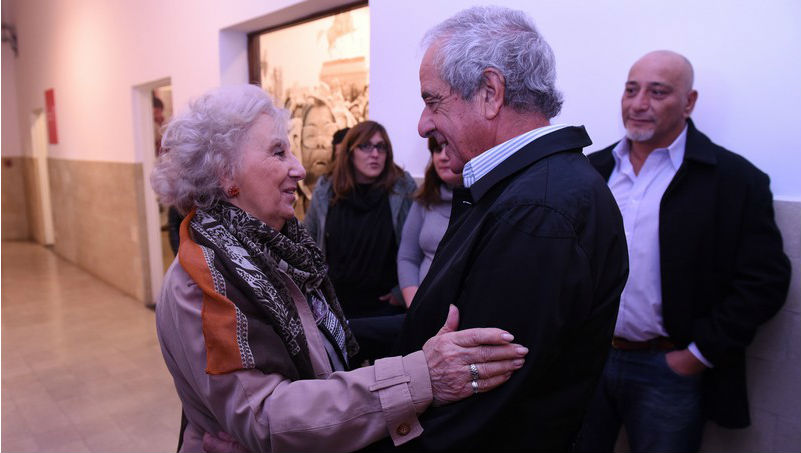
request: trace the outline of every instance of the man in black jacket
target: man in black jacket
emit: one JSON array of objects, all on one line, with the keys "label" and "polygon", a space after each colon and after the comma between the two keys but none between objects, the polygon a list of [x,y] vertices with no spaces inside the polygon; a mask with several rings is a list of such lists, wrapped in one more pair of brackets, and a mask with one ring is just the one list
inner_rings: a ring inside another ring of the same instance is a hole
[{"label": "man in black jacket", "polygon": [[580,150],[591,143],[583,127],[549,124],[561,107],[561,95],[555,88],[555,64],[552,52],[525,13],[494,7],[466,9],[429,31],[425,40],[427,50],[420,66],[421,93],[425,104],[419,123],[420,136],[435,138],[448,154],[453,170],[463,174],[466,189],[455,191],[450,224],[432,264],[411,305],[400,339],[402,352],[416,350],[443,324],[452,303],[460,310],[460,327],[497,326],[513,333],[516,341],[530,349],[523,366],[500,388],[484,394],[483,368],[473,370],[475,396],[455,404],[429,409],[422,417],[423,435],[403,446],[412,451],[565,451],[570,448],[603,367],[627,270],[626,246],[621,217],[609,190]]},{"label": "man in black jacket", "polygon": [[667,50],[647,53],[631,67],[622,98],[622,114],[627,138],[588,157],[608,183],[622,212],[629,249],[631,272],[622,296],[611,352],[578,444],[578,451],[612,451],[620,426],[624,423],[632,451],[698,451],[704,422],[707,417],[730,429],[749,425],[744,352],[759,325],[776,313],[786,298],[790,273],[789,262],[782,250],[782,240],[774,220],[768,177],[745,159],[711,142],[689,119],[696,100],[692,67],[685,57]]}]

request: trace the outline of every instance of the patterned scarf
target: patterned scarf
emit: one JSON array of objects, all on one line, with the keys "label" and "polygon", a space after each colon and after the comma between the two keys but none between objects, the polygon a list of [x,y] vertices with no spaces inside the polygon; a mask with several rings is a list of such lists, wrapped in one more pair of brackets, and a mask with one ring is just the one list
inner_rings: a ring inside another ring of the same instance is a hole
[{"label": "patterned scarf", "polygon": [[[214,292],[204,289],[204,334],[207,344],[207,371],[214,374],[243,369],[257,368],[266,372],[281,372],[291,378],[305,378],[314,377],[306,338],[297,309],[279,270],[291,278],[307,299],[317,325],[343,357],[352,356],[358,351],[358,346],[348,326],[329,279],[323,255],[303,226],[295,219],[290,219],[280,233],[254,217],[227,202],[220,202],[206,210],[197,210],[187,218],[186,235],[188,244],[184,247],[185,237],[182,233],[180,256],[182,266],[198,281],[184,262],[192,253],[202,252],[201,272],[209,273]],[[270,330],[278,334],[298,373],[289,372],[276,365],[276,352],[268,348]],[[215,318],[214,302],[225,313]],[[228,299],[234,305],[233,310],[224,304]],[[206,298],[212,300],[207,311]],[[236,339],[226,338],[235,335]]]}]

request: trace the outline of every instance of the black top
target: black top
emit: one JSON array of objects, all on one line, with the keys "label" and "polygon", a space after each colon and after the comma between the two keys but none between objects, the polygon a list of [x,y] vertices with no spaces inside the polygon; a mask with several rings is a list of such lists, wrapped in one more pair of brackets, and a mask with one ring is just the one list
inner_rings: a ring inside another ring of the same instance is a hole
[{"label": "black top", "polygon": [[377,299],[390,292],[397,283],[396,256],[397,250],[387,193],[367,185],[357,185],[353,192],[330,207],[325,226],[326,256],[329,267],[329,275],[347,318],[387,315],[388,303]]},{"label": "black top", "polygon": [[503,385],[489,393],[481,393],[454,404],[430,408],[420,417],[424,430],[420,437],[402,446],[407,451],[568,451],[599,379],[609,348],[622,291],[628,272],[627,250],[621,216],[611,192],[580,150],[591,143],[583,128],[567,127],[541,137],[515,153],[465,191],[454,191],[452,220],[429,270],[408,312],[400,339],[402,354],[416,350],[443,325],[450,303],[460,308],[460,329],[492,326],[508,330],[518,343],[530,348],[524,365]]}]

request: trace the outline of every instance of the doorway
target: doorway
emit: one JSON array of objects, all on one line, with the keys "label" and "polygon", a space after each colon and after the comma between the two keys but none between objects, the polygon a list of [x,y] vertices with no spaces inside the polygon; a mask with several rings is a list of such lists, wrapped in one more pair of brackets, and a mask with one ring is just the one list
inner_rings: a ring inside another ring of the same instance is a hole
[{"label": "doorway", "polygon": [[54,228],[52,212],[48,162],[48,139],[46,121],[46,115],[43,110],[38,109],[32,113],[30,129],[33,160],[33,175],[35,190],[33,213],[33,236],[36,241],[46,246],[52,246],[54,242]]},{"label": "doorway", "polygon": [[168,207],[160,206],[150,185],[150,174],[156,162],[160,147],[161,129],[171,118],[173,110],[171,80],[165,78],[134,87],[133,95],[135,142],[137,161],[141,162],[143,174],[144,217],[147,240],[147,267],[150,280],[150,293],[146,305],[152,307],[156,301],[163,281],[164,273],[174,257],[169,241],[168,222]]},{"label": "doorway", "polygon": [[[165,270],[169,267],[177,253],[178,236],[176,221],[180,222],[183,218],[174,207],[162,205],[158,203],[161,238],[162,263]],[[164,127],[173,116],[172,97],[172,85],[165,85],[154,88],[151,93],[153,102],[154,146],[156,159],[161,153],[161,140]]]}]

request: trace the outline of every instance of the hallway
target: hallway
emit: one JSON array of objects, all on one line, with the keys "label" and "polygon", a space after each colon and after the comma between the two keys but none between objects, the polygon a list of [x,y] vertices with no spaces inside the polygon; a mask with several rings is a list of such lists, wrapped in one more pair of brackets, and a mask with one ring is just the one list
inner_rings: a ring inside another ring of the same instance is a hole
[{"label": "hallway", "polygon": [[156,336],[154,312],[145,308],[141,303],[100,281],[41,246],[26,242],[2,242],[2,451],[69,451],[73,452],[128,451],[175,451],[180,417],[180,406],[171,378],[164,365]]}]

